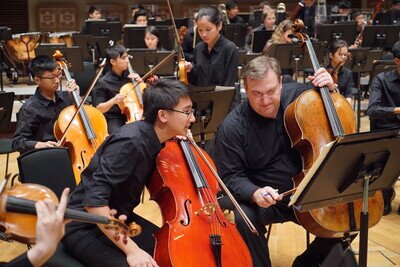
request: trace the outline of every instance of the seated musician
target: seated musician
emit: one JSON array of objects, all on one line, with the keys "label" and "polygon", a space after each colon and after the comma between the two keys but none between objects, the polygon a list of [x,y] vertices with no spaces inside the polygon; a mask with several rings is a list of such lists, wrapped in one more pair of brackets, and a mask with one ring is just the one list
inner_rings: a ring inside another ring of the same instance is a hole
[{"label": "seated musician", "polygon": [[[102,17],[101,9],[95,6],[90,6],[88,14],[88,19],[86,20],[94,20],[101,19]],[[86,34],[88,33],[86,28],[86,24],[85,22],[82,26],[81,30],[81,34]]]},{"label": "seated musician", "polygon": [[239,10],[237,1],[233,0],[228,0],[225,5],[227,14],[229,21],[229,23],[244,23],[242,17],[238,16]]},{"label": "seated musician", "polygon": [[108,131],[110,134],[112,133],[126,123],[127,119],[125,115],[122,112],[118,105],[126,96],[119,93],[121,87],[127,83],[132,81],[132,79],[139,82],[142,80],[137,73],[129,74],[128,67],[128,60],[129,60],[126,48],[121,45],[116,44],[106,50],[107,63],[112,67],[103,77],[99,79],[93,90],[93,105],[103,112],[107,121]]},{"label": "seated musician", "polygon": [[161,46],[160,39],[160,35],[158,29],[154,26],[148,26],[145,31],[145,35],[144,40],[147,47],[147,48],[151,49],[155,49],[161,51],[165,51],[165,49]]},{"label": "seated musician", "polygon": [[[371,122],[371,131],[375,130],[392,129],[400,127],[400,90],[399,92],[400,84],[400,40],[393,45],[392,52],[394,60],[396,64],[396,69],[378,74],[373,80],[370,89],[369,103],[367,111]],[[390,214],[392,210],[391,203],[394,197],[394,192],[393,188],[383,190],[384,204],[384,215]],[[400,215],[400,206],[398,211]]]},{"label": "seated musician", "polygon": [[114,232],[106,229],[102,226],[93,225],[77,222],[72,222],[66,226],[66,234],[62,242],[70,254],[87,266],[158,266],[152,257],[155,241],[152,235],[159,227],[132,212],[135,207],[140,203],[140,197],[145,185],[149,180],[155,168],[155,159],[162,148],[164,142],[178,135],[186,135],[189,127],[195,120],[188,88],[179,81],[167,79],[161,79],[152,86],[146,89],[143,96],[144,108],[144,120],[124,125],[120,130],[109,136],[95,154],[89,165],[82,173],[81,182],[71,194],[69,201],[69,207],[80,210],[86,210],[90,213],[107,216],[110,209],[115,209],[118,213],[127,214],[127,223],[135,222],[142,227],[142,233],[124,243],[122,239],[117,240],[113,238]]},{"label": "seated musician", "polygon": [[29,98],[22,106],[18,112],[16,130],[13,139],[12,147],[21,153],[35,148],[50,147],[56,146],[56,139],[53,132],[54,125],[61,111],[68,106],[73,104],[72,98],[69,97],[70,92],[79,89],[74,80],[67,85],[67,91],[60,91],[60,80],[62,73],[54,59],[47,56],[40,55],[32,60],[29,67],[32,77],[38,86],[34,95]]},{"label": "seated musician", "polygon": [[262,22],[259,26],[255,28],[250,32],[246,35],[246,50],[251,50],[252,41],[253,37],[253,32],[260,31],[264,31],[266,30],[271,31],[276,29],[276,24],[275,26],[276,19],[275,10],[273,9],[267,9],[267,10],[262,16]]},{"label": "seated musician", "polygon": [[53,203],[46,201],[36,201],[35,207],[37,216],[36,229],[36,244],[29,250],[13,260],[7,263],[0,263],[0,267],[19,267],[42,266],[55,252],[58,244],[65,232],[65,224],[69,221],[63,219],[67,204],[67,199],[69,190],[65,189],[60,199],[60,202],[56,209]]},{"label": "seated musician", "polygon": [[331,45],[330,50],[329,56],[331,60],[330,62],[330,66],[326,67],[329,69],[333,69],[335,73],[333,77],[338,79],[335,81],[338,85],[338,89],[340,93],[344,96],[350,104],[352,100],[352,95],[355,88],[353,77],[352,73],[350,69],[344,66],[349,56],[348,47],[346,41],[342,40],[338,40]]},{"label": "seated musician", "polygon": [[[289,196],[282,198],[279,194],[291,189],[293,185],[292,177],[296,176],[302,169],[302,161],[297,150],[291,148],[291,143],[285,129],[283,118],[286,107],[311,86],[295,83],[282,84],[279,63],[273,58],[262,56],[254,59],[247,64],[242,71],[244,83],[248,98],[227,115],[217,133],[213,157],[220,175],[260,234],[259,236],[253,234],[239,215],[235,211],[235,218],[238,229],[248,246],[252,256],[254,267],[266,267],[271,266],[266,238],[265,239],[266,225],[290,221],[297,222],[292,207],[288,207]],[[293,266],[313,266],[322,262],[329,252],[332,246],[341,241],[341,239],[325,239],[317,237],[305,252],[296,258]],[[330,74],[322,68],[309,78],[315,86],[326,86],[332,91],[336,88]]]},{"label": "seated musician", "polygon": [[148,15],[145,9],[140,9],[134,14],[133,19],[134,24],[145,26],[147,26],[148,20]]},{"label": "seated musician", "polygon": [[131,18],[128,20],[128,24],[135,24],[135,21],[134,16],[137,11],[141,10],[145,10],[145,9],[142,4],[138,3],[134,3],[131,8]]}]

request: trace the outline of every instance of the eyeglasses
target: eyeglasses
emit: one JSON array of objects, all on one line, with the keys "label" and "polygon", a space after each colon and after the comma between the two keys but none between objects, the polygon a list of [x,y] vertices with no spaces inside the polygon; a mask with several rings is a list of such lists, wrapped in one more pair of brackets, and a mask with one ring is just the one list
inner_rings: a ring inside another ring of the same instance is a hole
[{"label": "eyeglasses", "polygon": [[38,78],[51,80],[53,82],[57,81],[62,75],[61,71],[60,73],[49,77],[37,76]]},{"label": "eyeglasses", "polygon": [[172,109],[166,109],[172,111],[173,111],[184,114],[188,117],[190,117],[190,115],[194,114],[195,110],[194,109],[190,109],[187,111],[183,111]]}]

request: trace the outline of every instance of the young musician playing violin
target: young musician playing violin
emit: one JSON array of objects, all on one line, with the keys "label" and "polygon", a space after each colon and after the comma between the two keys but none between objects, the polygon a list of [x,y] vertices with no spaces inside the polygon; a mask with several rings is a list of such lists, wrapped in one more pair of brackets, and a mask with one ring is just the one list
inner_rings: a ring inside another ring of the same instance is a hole
[{"label": "young musician playing violin", "polygon": [[99,80],[93,90],[93,103],[105,116],[107,121],[108,131],[111,134],[125,124],[127,120],[126,116],[122,112],[118,105],[126,96],[119,93],[121,87],[134,79],[137,83],[142,81],[139,75],[135,73],[133,74],[129,74],[128,67],[128,62],[129,60],[126,48],[121,45],[116,44],[106,50],[107,63],[111,65],[111,69],[101,78]]},{"label": "young musician playing violin", "polygon": [[[303,92],[312,87],[303,84],[293,83],[282,84],[281,72],[277,59],[261,56],[249,62],[242,71],[244,83],[248,98],[228,114],[218,130],[215,142],[216,147],[213,156],[218,172],[260,234],[258,237],[251,232],[240,216],[235,216],[238,229],[248,246],[252,256],[254,266],[259,267],[271,266],[267,242],[265,238],[267,224],[290,221],[297,222],[292,208],[287,206],[289,200],[289,196],[282,198],[279,194],[294,188],[292,178],[299,173],[302,168],[302,160],[297,150],[291,148],[291,143],[285,129],[283,117],[286,107],[292,102]],[[341,241],[338,239],[325,239],[317,237],[310,245],[309,249],[296,259],[293,266],[312,266],[323,261],[333,245]],[[331,77],[325,69],[321,68],[314,75],[309,78],[315,86],[327,86],[331,92],[336,87]]]},{"label": "young musician playing violin", "polygon": [[220,85],[221,86],[234,86],[237,81],[237,71],[239,58],[237,49],[235,44],[224,37],[220,33],[222,26],[222,20],[221,15],[217,8],[209,6],[211,7],[200,8],[196,18],[197,28],[199,34],[203,41],[198,44],[194,51],[192,63],[187,62],[186,67],[189,74],[189,78],[190,84],[198,86]]},{"label": "young musician playing violin", "polygon": [[143,98],[144,120],[124,125],[120,130],[109,136],[95,154],[89,165],[82,173],[81,182],[71,194],[69,202],[69,207],[80,210],[87,210],[89,213],[108,216],[110,209],[115,209],[118,213],[127,214],[127,223],[134,221],[142,227],[142,233],[124,244],[122,240],[115,240],[112,232],[102,226],[90,225],[84,223],[74,222],[67,225],[66,234],[63,240],[68,252],[80,261],[89,266],[158,266],[152,257],[154,246],[154,239],[152,234],[159,228],[150,222],[133,213],[133,209],[140,203],[140,197],[145,185],[149,180],[155,168],[155,159],[162,148],[164,142],[177,135],[186,135],[190,125],[196,120],[193,114],[192,104],[187,87],[179,81],[165,79],[159,81],[144,91]]},{"label": "young musician playing violin", "polygon": [[56,139],[53,133],[53,127],[61,111],[66,107],[73,104],[72,100],[69,96],[71,92],[79,89],[74,80],[67,85],[67,91],[60,91],[60,80],[62,73],[54,59],[47,56],[38,56],[31,61],[29,68],[32,76],[38,86],[34,95],[29,98],[22,106],[19,112],[17,120],[16,130],[14,135],[12,147],[20,152],[25,152],[35,148],[50,147],[56,146]]},{"label": "young musician playing violin", "polygon": [[331,60],[330,62],[330,66],[326,67],[332,69],[331,75],[333,76],[334,80],[338,85],[339,92],[344,96],[349,103],[351,103],[352,98],[352,92],[355,88],[353,77],[351,70],[344,66],[349,56],[348,47],[346,41],[342,40],[338,40],[331,45],[330,51],[329,55]]},{"label": "young musician playing violin", "polygon": [[38,266],[42,266],[55,252],[58,244],[65,232],[65,224],[70,220],[64,220],[64,215],[66,208],[69,189],[65,189],[60,199],[60,202],[56,209],[54,204],[47,200],[41,201],[37,201],[35,205],[37,217],[36,226],[36,244],[28,252],[21,255],[8,263],[0,263],[0,267],[5,267]]}]

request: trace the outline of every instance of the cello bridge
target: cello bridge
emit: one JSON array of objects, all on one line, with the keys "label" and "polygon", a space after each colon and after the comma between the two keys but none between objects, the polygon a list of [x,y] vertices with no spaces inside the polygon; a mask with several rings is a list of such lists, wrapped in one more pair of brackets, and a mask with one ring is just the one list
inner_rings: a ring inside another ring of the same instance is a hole
[{"label": "cello bridge", "polygon": [[209,216],[215,213],[216,209],[216,205],[213,203],[209,203],[205,204],[202,208],[197,211],[195,211],[195,214],[198,215],[203,212],[207,215]]}]

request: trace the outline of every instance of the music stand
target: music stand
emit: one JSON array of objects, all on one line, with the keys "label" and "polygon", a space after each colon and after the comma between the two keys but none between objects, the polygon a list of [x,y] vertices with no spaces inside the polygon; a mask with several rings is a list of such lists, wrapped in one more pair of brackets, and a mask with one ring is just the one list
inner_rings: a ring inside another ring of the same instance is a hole
[{"label": "music stand", "polygon": [[204,147],[205,141],[213,138],[220,124],[229,112],[236,92],[235,87],[212,86],[210,87],[190,87],[191,97],[195,111],[196,122],[192,124],[191,129],[195,142],[200,142],[203,149]]},{"label": "music stand", "polygon": [[349,45],[354,43],[356,36],[357,26],[355,22],[353,22],[349,24],[348,23],[344,24],[317,24],[316,27],[317,39],[321,41],[325,41],[330,44],[331,44],[338,40],[345,40]]},{"label": "music stand", "polygon": [[112,40],[116,42],[117,42],[122,39],[121,38],[122,29],[122,25],[120,21],[116,21],[96,20],[87,20],[86,23],[86,27],[87,33],[92,34],[94,35],[92,36],[104,36],[108,38],[108,41]]},{"label": "music stand", "polygon": [[246,43],[245,41],[247,32],[247,27],[245,24],[239,23],[233,23],[225,25],[225,37],[236,45],[238,49],[243,49]]},{"label": "music stand", "polygon": [[372,195],[375,191],[389,188],[394,185],[400,173],[400,164],[397,163],[400,156],[400,138],[398,135],[399,129],[383,131],[369,132],[349,135],[337,138],[335,142],[325,151],[322,151],[320,155],[303,180],[299,185],[297,191],[293,196],[289,205],[293,204],[296,209],[301,212],[348,202],[358,199],[363,199],[363,207],[360,216],[360,249],[359,266],[365,267],[367,265],[368,219],[368,197]]},{"label": "music stand", "polygon": [[146,48],[146,45],[144,40],[145,34],[146,26],[139,25],[135,24],[125,24],[123,27],[123,42],[125,47],[130,49],[133,48]]},{"label": "music stand", "polygon": [[355,101],[354,105],[357,105],[357,123],[356,127],[358,132],[360,131],[361,119],[361,83],[360,85],[361,77],[361,72],[371,72],[372,70],[373,62],[380,59],[382,55],[383,51],[381,50],[370,50],[370,48],[355,48],[353,49],[349,49],[350,55],[351,53],[351,58],[346,62],[345,66],[355,72],[357,73],[357,79],[358,91],[355,97]]},{"label": "music stand", "polygon": [[373,25],[371,26],[365,26],[364,31],[364,35],[362,43],[362,47],[369,47],[380,48],[386,50],[391,50],[394,45],[399,39],[400,25]]},{"label": "music stand", "polygon": [[0,27],[0,82],[1,92],[5,91],[4,90],[3,85],[3,69],[7,67],[4,64],[4,54],[3,50],[4,48],[4,44],[7,40],[11,40],[12,38],[11,32],[11,28],[5,27]]},{"label": "music stand", "polygon": [[375,17],[373,23],[375,25],[398,25],[398,24],[400,21],[400,11],[398,10],[390,10],[386,12],[379,12]]},{"label": "music stand", "polygon": [[68,68],[73,72],[82,72],[83,70],[82,55],[81,50],[78,46],[66,47],[57,47],[57,48],[45,46],[38,46],[35,50],[36,55],[45,55],[51,58],[53,58],[53,53],[54,55],[55,50],[59,50],[63,55],[66,61],[72,65]]},{"label": "music stand", "polygon": [[253,32],[252,41],[252,47],[251,51],[254,53],[261,53],[266,43],[272,36],[272,34],[275,32],[272,30],[270,31],[266,30],[262,30],[260,31],[255,31]]},{"label": "music stand", "polygon": [[94,36],[90,34],[89,35],[85,34],[85,35],[81,34],[77,34],[73,36],[74,42],[77,46],[79,46],[81,50],[82,58],[85,61],[92,61],[94,64],[96,61],[96,59],[103,58],[105,57],[105,51],[109,45],[108,44],[108,38],[103,36]]},{"label": "music stand", "polygon": [[[153,49],[149,49],[143,48],[145,49],[128,49],[128,54],[132,56],[129,60],[134,71],[142,76],[151,70],[155,66],[170,54],[171,54],[171,51],[157,51]],[[173,76],[175,71],[175,64],[174,60],[169,60],[171,61],[165,63],[161,68],[154,72],[155,75],[164,76]]]},{"label": "music stand", "polygon": [[11,119],[13,108],[15,93],[13,92],[7,92],[1,91],[3,92],[0,92],[1,97],[0,98],[0,132],[10,131]]}]

